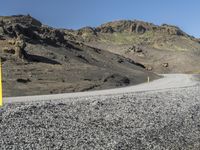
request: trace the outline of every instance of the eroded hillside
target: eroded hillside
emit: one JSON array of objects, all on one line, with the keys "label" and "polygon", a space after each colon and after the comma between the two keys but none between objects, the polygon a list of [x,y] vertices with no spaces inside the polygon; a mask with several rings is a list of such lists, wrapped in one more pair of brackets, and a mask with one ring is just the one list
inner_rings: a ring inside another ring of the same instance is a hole
[{"label": "eroded hillside", "polygon": [[[149,76],[151,80],[158,78],[159,77],[155,74],[146,70],[145,66],[125,57],[103,50],[89,46],[77,39],[75,35],[74,35],[69,38],[66,30],[56,29],[43,25],[42,23],[30,16],[18,15],[20,16],[0,17],[0,55],[2,60],[3,74],[3,92],[4,96],[14,96],[31,95],[57,93],[72,92],[91,90],[111,88],[136,84],[147,81],[147,77]],[[76,31],[70,31],[71,34]]]},{"label": "eroded hillside", "polygon": [[65,38],[71,40],[77,40],[81,41],[90,46],[110,51],[111,52],[119,54],[138,62],[144,65],[147,70],[149,70],[160,73],[200,73],[200,40],[193,37],[189,35],[184,32],[179,28],[175,26],[164,24],[159,26],[154,24],[140,21],[121,20],[123,21],[116,21],[107,23],[95,28],[87,27],[80,29],[76,31],[70,30],[65,30]]}]

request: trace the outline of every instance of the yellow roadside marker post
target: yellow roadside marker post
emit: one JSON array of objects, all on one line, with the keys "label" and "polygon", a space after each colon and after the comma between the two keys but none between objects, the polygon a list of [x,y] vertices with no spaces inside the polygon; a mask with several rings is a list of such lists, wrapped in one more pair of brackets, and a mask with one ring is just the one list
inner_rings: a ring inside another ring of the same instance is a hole
[{"label": "yellow roadside marker post", "polygon": [[2,92],[2,71],[1,58],[0,61],[0,107],[3,106],[3,100],[2,95],[3,97]]},{"label": "yellow roadside marker post", "polygon": [[147,78],[147,81],[149,84],[150,80],[149,75]]}]

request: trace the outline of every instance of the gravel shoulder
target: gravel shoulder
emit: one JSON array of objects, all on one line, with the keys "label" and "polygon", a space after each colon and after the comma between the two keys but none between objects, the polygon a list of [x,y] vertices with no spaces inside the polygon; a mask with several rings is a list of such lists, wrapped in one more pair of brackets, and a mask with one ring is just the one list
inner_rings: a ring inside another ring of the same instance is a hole
[{"label": "gravel shoulder", "polygon": [[[74,97],[70,97],[63,99],[56,100],[32,101],[27,102],[23,101],[14,103],[6,103],[0,110],[0,149],[55,149],[113,149],[117,150],[146,149],[152,150],[169,149],[200,149],[200,87],[197,81],[186,79],[182,80],[178,78],[174,87],[169,87],[157,90],[155,88],[144,91],[131,92],[127,90],[122,93],[106,95],[96,95]],[[172,79],[163,83],[163,86],[167,84],[173,86]]]},{"label": "gravel shoulder", "polygon": [[121,94],[135,92],[141,92],[157,90],[163,90],[172,88],[176,88],[192,86],[196,85],[198,83],[197,78],[198,76],[186,74],[162,74],[163,78],[151,81],[148,83],[139,84],[134,86],[130,86],[119,88],[104,90],[93,91],[83,92],[70,93],[62,94],[41,95],[36,96],[32,96],[12,97],[5,97],[3,101],[4,101],[4,103],[26,102],[47,100],[55,100],[62,99],[75,98],[93,96],[110,95],[117,94]]}]

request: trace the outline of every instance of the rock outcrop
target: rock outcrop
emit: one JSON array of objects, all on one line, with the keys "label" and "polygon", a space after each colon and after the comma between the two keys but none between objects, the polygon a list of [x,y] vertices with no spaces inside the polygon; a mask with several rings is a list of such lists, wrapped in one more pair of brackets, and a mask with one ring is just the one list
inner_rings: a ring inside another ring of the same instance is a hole
[{"label": "rock outcrop", "polygon": [[15,54],[18,58],[25,59],[27,55],[26,51],[25,50],[26,44],[23,38],[23,36],[20,36],[16,39],[15,44]]},{"label": "rock outcrop", "polygon": [[136,21],[138,20],[133,21],[129,20],[123,20],[121,21],[116,21],[107,23],[100,26],[96,28],[95,29],[96,32],[106,33],[121,32],[134,32],[140,34],[142,34],[146,32],[147,31],[160,32],[164,32],[168,34],[173,35],[186,36],[187,34],[185,33],[179,28],[175,26],[164,24],[160,26],[145,22],[141,21]]}]

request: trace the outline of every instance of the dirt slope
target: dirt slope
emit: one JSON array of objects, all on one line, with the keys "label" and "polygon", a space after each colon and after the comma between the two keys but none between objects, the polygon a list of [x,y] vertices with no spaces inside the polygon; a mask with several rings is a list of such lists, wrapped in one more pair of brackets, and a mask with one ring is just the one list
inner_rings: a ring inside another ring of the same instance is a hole
[{"label": "dirt slope", "polygon": [[59,93],[83,91],[89,90],[104,89],[141,83],[147,81],[148,76],[153,80],[159,77],[155,74],[145,70],[144,66],[134,61],[101,49],[93,48],[75,40],[73,41],[65,38],[66,34],[64,30],[52,28],[44,25],[30,16],[21,16],[0,17],[0,56],[3,62],[3,92],[4,96],[18,96]]},{"label": "dirt slope", "polygon": [[175,26],[164,24],[159,26],[154,24],[141,21],[121,20],[107,23],[95,28],[87,27],[81,29],[76,31],[68,30],[65,31],[66,35],[65,38],[73,40],[78,40],[82,41],[88,45],[110,51],[124,56],[132,59],[144,65],[147,70],[151,70],[155,72],[162,73],[200,73],[200,40],[193,37],[189,35],[184,32],[179,28]]}]

